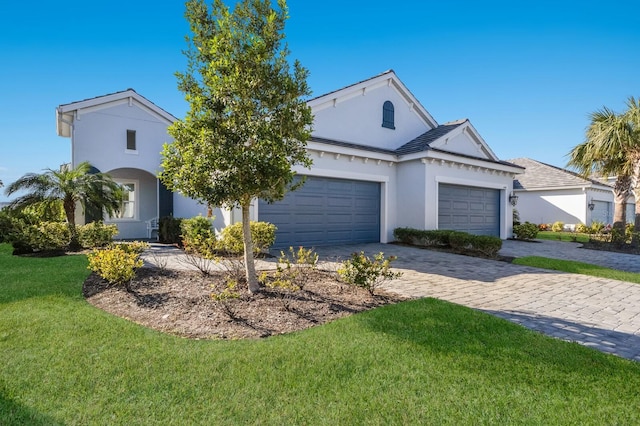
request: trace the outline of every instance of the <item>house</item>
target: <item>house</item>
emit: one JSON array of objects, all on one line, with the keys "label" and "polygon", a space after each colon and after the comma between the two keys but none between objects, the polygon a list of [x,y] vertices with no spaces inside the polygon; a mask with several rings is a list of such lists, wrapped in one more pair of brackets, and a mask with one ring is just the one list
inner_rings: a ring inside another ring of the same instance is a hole
[{"label": "house", "polygon": [[[365,242],[391,242],[395,227],[411,227],[423,229],[454,229],[506,238],[512,233],[512,208],[508,201],[513,189],[513,178],[523,171],[522,167],[500,160],[467,119],[439,124],[405,86],[393,71],[387,72],[307,101],[314,114],[313,132],[307,148],[314,165],[309,169],[299,167],[295,170],[306,179],[304,185],[272,205],[258,199],[253,205],[252,218],[274,223],[278,228],[276,245],[282,247],[293,245],[313,246]],[[165,128],[176,118],[130,89],[122,92],[58,106],[58,135],[72,138],[72,165],[86,160],[102,171],[110,174],[130,190],[121,217],[107,219],[119,226],[121,238],[144,237],[144,221],[159,216],[191,217],[205,211],[205,207],[179,194],[170,194],[155,177],[159,169],[162,144],[170,140]],[[216,228],[241,220],[238,212],[216,209]]]},{"label": "house", "polygon": [[[517,176],[514,181],[514,192],[518,197],[517,209],[522,222],[527,221],[538,224],[560,221],[568,225],[573,225],[581,223],[589,225],[594,221],[610,224],[613,222],[613,187],[610,182],[584,178],[577,173],[527,158],[518,158],[507,161],[525,168],[525,172]],[[626,205],[628,222],[633,222],[634,208],[634,201],[632,196]]]}]

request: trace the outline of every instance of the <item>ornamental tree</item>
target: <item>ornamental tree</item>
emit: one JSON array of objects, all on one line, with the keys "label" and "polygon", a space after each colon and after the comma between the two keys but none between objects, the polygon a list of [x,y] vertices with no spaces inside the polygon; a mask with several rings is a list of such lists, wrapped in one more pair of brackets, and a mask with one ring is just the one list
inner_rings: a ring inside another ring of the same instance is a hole
[{"label": "ornamental tree", "polygon": [[249,210],[252,200],[261,198],[271,202],[282,199],[293,183],[292,165],[311,166],[311,160],[306,153],[306,142],[310,136],[312,120],[311,110],[302,98],[311,94],[306,82],[308,72],[297,60],[290,67],[284,29],[288,14],[285,0],[278,0],[274,7],[269,0],[243,0],[231,9],[220,0],[214,0],[210,7],[201,0],[189,0],[186,4],[186,18],[190,25],[191,35],[187,37],[188,48],[184,53],[188,60],[186,73],[177,72],[179,90],[183,92],[190,107],[185,119],[176,121],[168,130],[174,141],[164,145],[160,178],[167,187],[211,206],[238,207],[242,210],[245,268],[250,293],[260,290],[255,271],[249,217]]}]

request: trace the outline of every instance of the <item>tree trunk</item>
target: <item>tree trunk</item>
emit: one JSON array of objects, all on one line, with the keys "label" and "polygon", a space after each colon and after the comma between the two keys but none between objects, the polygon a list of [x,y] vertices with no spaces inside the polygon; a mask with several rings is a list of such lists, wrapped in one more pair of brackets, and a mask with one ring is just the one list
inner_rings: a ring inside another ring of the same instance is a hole
[{"label": "tree trunk", "polygon": [[626,201],[631,193],[632,185],[632,180],[631,176],[620,175],[616,180],[613,191],[614,197],[614,210],[613,225],[614,229],[617,229],[624,235],[626,223]]},{"label": "tree trunk", "polygon": [[244,248],[244,257],[246,277],[248,285],[248,289],[250,293],[257,293],[260,289],[256,274],[254,257],[253,252],[253,243],[250,228],[250,201],[249,201],[242,204],[242,224]]},{"label": "tree trunk", "polygon": [[63,202],[63,206],[65,213],[70,234],[69,250],[74,251],[79,251],[82,247],[79,241],[79,237],[77,231],[75,223],[75,203],[73,200],[65,199]]}]

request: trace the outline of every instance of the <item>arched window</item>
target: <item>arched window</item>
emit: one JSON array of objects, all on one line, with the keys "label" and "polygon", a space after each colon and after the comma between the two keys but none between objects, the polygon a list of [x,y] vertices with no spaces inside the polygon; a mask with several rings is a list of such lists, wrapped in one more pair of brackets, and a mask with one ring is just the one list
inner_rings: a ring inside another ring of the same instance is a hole
[{"label": "arched window", "polygon": [[383,105],[383,114],[382,127],[391,129],[395,129],[394,120],[394,107],[393,103],[389,101],[385,101]]}]

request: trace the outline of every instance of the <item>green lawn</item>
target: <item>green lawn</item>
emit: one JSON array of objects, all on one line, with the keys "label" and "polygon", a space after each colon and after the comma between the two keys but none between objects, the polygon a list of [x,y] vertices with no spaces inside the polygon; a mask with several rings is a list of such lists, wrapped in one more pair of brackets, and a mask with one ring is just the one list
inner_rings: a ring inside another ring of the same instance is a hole
[{"label": "green lawn", "polygon": [[315,424],[594,424],[640,424],[640,364],[614,357],[571,343],[558,341],[480,312],[432,299],[416,300],[374,310],[302,332],[254,341],[196,341],[160,334],[91,307],[81,296],[81,285],[87,274],[85,256],[40,259],[13,258],[7,245],[0,245],[0,424],[56,425]]},{"label": "green lawn", "polygon": [[600,266],[576,261],[555,259],[536,256],[526,256],[514,260],[513,263],[516,264],[566,272],[571,273],[581,274],[611,279],[636,283],[640,283],[640,274],[636,273],[621,271]]},{"label": "green lawn", "polygon": [[539,231],[537,235],[536,239],[549,240],[574,242],[585,243],[589,242],[589,234],[578,233],[572,232],[563,232],[543,231]]}]

